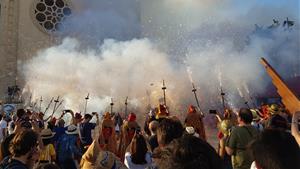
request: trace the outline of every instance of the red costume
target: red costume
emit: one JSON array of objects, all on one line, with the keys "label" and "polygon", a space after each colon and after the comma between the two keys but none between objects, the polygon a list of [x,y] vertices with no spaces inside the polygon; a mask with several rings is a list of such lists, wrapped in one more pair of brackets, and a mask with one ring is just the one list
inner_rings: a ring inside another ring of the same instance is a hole
[{"label": "red costume", "polygon": [[195,130],[199,135],[202,139],[206,140],[205,127],[204,129],[203,118],[202,120],[203,116],[198,112],[197,112],[196,108],[192,105],[190,105],[188,109],[188,113],[187,116],[185,120],[185,126],[188,127],[193,127]]},{"label": "red costume", "polygon": [[138,126],[137,122],[136,121],[136,115],[134,113],[130,113],[128,116],[128,117],[127,121],[123,124],[121,133],[121,137],[119,147],[118,154],[122,161],[124,160],[125,153],[128,146],[130,144],[133,137]]},{"label": "red costume", "polygon": [[115,129],[113,120],[112,120],[110,115],[108,112],[104,115],[102,123],[102,129],[101,133],[102,135],[98,138],[100,138],[99,142],[102,149],[102,150],[109,151],[115,154],[117,153],[117,143],[115,133]]}]

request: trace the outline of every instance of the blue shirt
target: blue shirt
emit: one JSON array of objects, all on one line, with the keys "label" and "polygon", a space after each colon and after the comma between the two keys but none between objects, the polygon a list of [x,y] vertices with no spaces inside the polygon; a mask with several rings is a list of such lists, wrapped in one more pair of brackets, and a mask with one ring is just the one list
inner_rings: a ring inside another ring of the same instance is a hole
[{"label": "blue shirt", "polygon": [[53,141],[57,142],[56,141],[64,134],[65,134],[66,129],[67,131],[67,127],[56,127],[56,129],[55,127],[53,131],[55,132],[54,138],[53,136]]}]

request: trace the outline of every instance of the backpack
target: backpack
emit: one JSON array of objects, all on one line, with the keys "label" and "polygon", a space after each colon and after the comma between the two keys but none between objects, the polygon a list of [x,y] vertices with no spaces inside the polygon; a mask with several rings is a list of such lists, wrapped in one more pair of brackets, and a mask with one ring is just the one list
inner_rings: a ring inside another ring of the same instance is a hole
[{"label": "backpack", "polygon": [[60,137],[57,143],[58,149],[57,147],[57,152],[58,160],[61,161],[66,161],[64,160],[72,158],[72,153],[70,145],[70,141],[66,135],[64,135]]},{"label": "backpack", "polygon": [[76,143],[78,139],[77,138],[72,136],[67,136],[69,135],[65,134],[64,135],[60,137],[57,143],[57,154],[58,158],[56,158],[60,161],[64,161],[68,159],[73,159],[77,157],[80,153],[80,157],[82,155],[79,151],[78,147],[77,147]]}]

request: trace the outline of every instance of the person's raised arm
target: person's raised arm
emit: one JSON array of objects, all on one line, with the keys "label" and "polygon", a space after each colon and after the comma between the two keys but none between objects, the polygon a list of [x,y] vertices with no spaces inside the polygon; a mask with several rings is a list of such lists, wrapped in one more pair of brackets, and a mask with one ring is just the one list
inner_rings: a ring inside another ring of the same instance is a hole
[{"label": "person's raised arm", "polygon": [[59,120],[63,118],[63,117],[66,113],[64,110],[61,115],[57,120]]},{"label": "person's raised arm", "polygon": [[296,140],[299,146],[300,146],[300,138],[299,125],[300,115],[300,111],[299,111],[297,112],[296,112],[293,114],[291,128],[291,132],[294,137]]},{"label": "person's raised arm", "polygon": [[36,120],[32,120],[31,122],[32,128],[32,130],[38,134],[38,141],[40,150],[42,150],[44,147],[44,145],[40,135],[40,130],[38,124]]},{"label": "person's raised arm", "polygon": [[100,122],[98,113],[95,114],[96,118],[96,125],[98,126]]},{"label": "person's raised arm", "polygon": [[68,110],[68,112],[71,114],[72,118],[71,122],[72,120],[72,124],[77,125],[77,124],[74,113],[72,110]]}]

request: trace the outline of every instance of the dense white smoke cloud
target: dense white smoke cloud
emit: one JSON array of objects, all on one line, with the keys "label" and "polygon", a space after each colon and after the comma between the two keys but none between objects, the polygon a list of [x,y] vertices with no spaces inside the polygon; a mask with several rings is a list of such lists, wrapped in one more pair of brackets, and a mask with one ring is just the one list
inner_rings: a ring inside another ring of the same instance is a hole
[{"label": "dense white smoke cloud", "polygon": [[[59,95],[66,99],[65,107],[74,109],[83,112],[86,94],[90,92],[90,99],[88,112],[94,111],[104,111],[110,101],[111,96],[116,101],[117,111],[124,107],[123,101],[125,101],[126,96],[129,96],[130,107],[147,105],[148,101],[145,97],[147,89],[158,101],[160,95],[154,93],[161,90],[160,87],[151,89],[154,84],[160,81],[164,78],[169,79],[176,79],[175,73],[170,67],[171,66],[165,54],[159,51],[146,39],[135,40],[120,42],[112,40],[105,40],[103,44],[96,50],[79,50],[80,43],[75,39],[66,38],[61,45],[49,48],[40,52],[37,57],[30,61],[25,67],[26,77],[31,80],[27,82],[28,87],[34,86],[33,91],[35,95],[50,96],[54,96]],[[135,101],[136,97],[139,101]]]},{"label": "dense white smoke cloud", "polygon": [[[142,114],[148,104],[155,106],[162,95],[162,80],[166,80],[167,90],[167,102],[172,112],[179,114],[183,112],[188,104],[195,104],[191,88],[191,80],[197,86],[201,108],[205,110],[220,108],[220,83],[226,93],[226,99],[229,105],[235,107],[244,106],[243,102],[264,89],[266,78],[263,68],[259,63],[259,58],[265,55],[285,76],[300,73],[296,68],[299,61],[299,21],[297,1],[293,0],[286,3],[280,2],[263,4],[258,1],[244,2],[229,0],[222,1],[218,0],[183,0],[142,0],[111,1],[107,2],[93,0],[89,1],[77,0],[73,4],[80,7],[79,12],[74,14],[73,20],[68,21],[66,29],[67,34],[75,39],[66,38],[61,45],[55,46],[42,51],[25,65],[24,70],[27,86],[31,88],[35,97],[51,97],[59,95],[66,100],[65,107],[83,111],[85,102],[84,98],[89,92],[91,96],[87,112],[108,110],[110,98],[114,98],[116,111],[123,111],[126,96],[130,97],[130,109]],[[282,23],[286,16],[296,21],[293,29],[286,30],[282,28],[271,30],[265,28],[272,24],[272,18],[279,19]],[[254,32],[256,23],[265,27]],[[104,40],[112,38],[116,40]],[[284,63],[282,66],[276,63]]]}]

